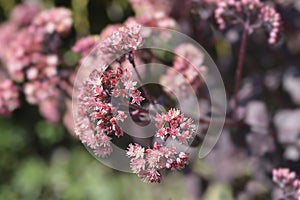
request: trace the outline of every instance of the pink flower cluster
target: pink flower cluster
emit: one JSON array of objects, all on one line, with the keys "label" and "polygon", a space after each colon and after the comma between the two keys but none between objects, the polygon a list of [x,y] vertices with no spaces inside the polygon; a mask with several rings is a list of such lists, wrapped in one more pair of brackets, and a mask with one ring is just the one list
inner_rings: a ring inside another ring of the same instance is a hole
[{"label": "pink flower cluster", "polygon": [[258,14],[261,7],[262,7],[262,3],[258,0],[226,0],[224,1],[220,1],[217,3],[217,7],[215,11],[215,17],[220,29],[224,29],[226,26],[226,21],[232,20],[231,22],[236,23],[243,22],[238,20],[245,20],[242,18],[238,18],[245,13],[245,11],[249,13],[249,14],[256,15]]},{"label": "pink flower cluster", "polygon": [[32,21],[33,19],[40,11],[39,5],[33,4],[22,4],[20,5],[15,7],[10,16],[9,20],[1,25],[0,28],[0,46],[2,47],[0,50],[0,58],[4,61],[7,56],[7,49],[9,48],[10,44],[14,39],[16,35],[23,27],[27,27]]},{"label": "pink flower cluster", "polygon": [[112,34],[102,41],[100,45],[96,48],[99,50],[99,54],[103,56],[103,61],[102,65],[109,65],[116,59],[124,58],[124,54],[126,54],[142,46],[143,42],[143,39],[140,34],[141,28],[142,28],[140,24],[136,24],[135,22],[131,23],[128,23],[123,26],[119,27],[117,31],[113,31]]},{"label": "pink flower cluster", "polygon": [[131,79],[132,75],[130,71],[121,67],[114,69],[110,69],[102,73],[96,70],[91,73],[88,80],[84,82],[79,95],[78,119],[76,123],[77,133],[81,141],[93,150],[96,155],[103,157],[109,155],[112,151],[109,141],[112,135],[119,137],[123,135],[123,131],[118,127],[118,122],[123,122],[127,115],[122,111],[118,111],[116,107],[111,102],[112,97],[118,97],[131,99],[131,104],[139,105],[145,99],[141,96],[141,92],[136,89],[136,83]]},{"label": "pink flower cluster", "polygon": [[[127,156],[131,159],[130,163],[132,171],[138,175],[141,179],[147,182],[160,182],[162,178],[160,171],[168,169],[173,170],[179,170],[183,169],[188,162],[189,158],[187,153],[182,151],[180,152],[176,152],[176,146],[166,146],[164,143],[154,142],[153,148],[149,148],[145,149],[141,145],[137,144],[130,144],[127,151]],[[187,144],[190,139],[194,137],[196,132],[195,127],[192,120],[184,117],[178,109],[171,109],[165,114],[157,114],[156,119],[156,126],[158,130],[155,136],[162,139],[164,141],[169,137],[177,140],[181,143]]]},{"label": "pink flower cluster", "polygon": [[[58,57],[57,53],[60,45],[60,38],[68,32],[69,32],[72,24],[71,12],[64,8],[56,8],[44,11],[43,11],[35,17],[30,25],[19,32],[9,46],[9,52],[7,58],[5,59],[6,65],[11,77],[15,80],[21,82],[25,80],[30,80],[41,79],[53,76],[57,74]],[[50,45],[44,45],[46,44],[52,44]]]},{"label": "pink flower cluster", "polygon": [[[141,25],[136,23],[136,21],[126,21],[123,26],[122,24],[109,25],[103,29],[100,35],[89,36],[82,38],[73,46],[72,51],[81,55],[81,58],[79,64],[83,64],[85,57],[89,62],[92,66],[95,59],[95,62],[99,62],[99,59],[94,58],[101,56],[101,65],[106,65],[115,64],[112,62],[116,59],[121,62],[123,62],[122,65],[124,68],[124,59],[117,57],[135,50],[140,47],[141,47],[143,43],[143,39],[140,34],[141,29]],[[96,64],[99,65],[99,63]]]},{"label": "pink flower cluster", "polygon": [[108,25],[103,29],[102,30],[100,34],[100,40],[104,40],[112,35],[113,32],[118,31],[118,29],[122,27],[122,26],[126,25],[126,20],[124,24],[124,25],[120,24],[116,24]]},{"label": "pink flower cluster", "polygon": [[72,51],[81,55],[81,58],[79,64],[82,64],[84,60],[85,57],[89,55],[94,48],[99,44],[100,40],[99,41],[99,36],[95,35],[91,36],[89,36],[79,39],[72,48]]},{"label": "pink flower cluster", "polygon": [[27,82],[24,84],[23,91],[26,97],[26,100],[31,104],[35,105],[39,105],[40,112],[44,118],[48,120],[50,122],[58,122],[60,118],[60,109],[62,98],[61,90],[59,88],[60,83],[60,79],[57,77],[53,76],[44,81],[39,80],[35,80]]},{"label": "pink flower cluster", "polygon": [[[78,97],[78,107],[75,125],[76,127],[76,133],[80,140],[94,152],[97,156],[104,157],[109,156],[112,152],[111,139],[122,136],[123,132],[118,125],[128,116],[123,111],[119,111],[111,102],[112,98],[130,99],[130,104],[139,107],[144,98],[136,87],[135,74],[132,74],[132,64],[126,59],[111,63],[105,60],[105,64],[110,66],[106,70],[102,69],[95,70],[90,74],[88,80],[84,81]],[[131,159],[131,166],[134,172],[138,174],[143,180],[150,182],[161,182],[161,177],[160,170],[167,169],[183,169],[188,162],[188,154],[184,152],[176,152],[176,147],[173,146],[169,147],[155,142],[153,148],[145,149],[137,144],[129,146],[127,154]],[[125,25],[120,27],[119,25],[110,26],[101,33],[99,37],[102,38],[106,37],[99,47],[97,44],[98,36],[83,38],[73,47],[73,51],[79,53],[83,56],[87,55],[94,54],[91,50],[95,47],[95,52],[103,55],[104,59],[109,59],[117,54],[131,52],[142,45],[143,39],[140,35],[140,26],[129,20]],[[156,134],[156,137],[166,140],[169,136],[181,143],[187,144],[192,139],[196,132],[195,127],[192,120],[184,117],[179,110],[171,109],[168,113],[156,115],[156,125],[159,130]],[[199,52],[191,52],[189,58],[196,59],[192,61],[203,63],[203,55],[201,54],[200,61],[194,54]],[[139,113],[140,109],[137,109],[134,113]],[[188,77],[193,80],[191,73]],[[122,106],[122,101],[117,105]],[[140,62],[137,56],[135,60]],[[180,64],[178,60],[178,69]],[[180,67],[185,69],[185,66]]]},{"label": "pink flower cluster", "polygon": [[158,142],[154,142],[153,148],[149,148],[145,149],[141,145],[137,144],[130,144],[127,151],[127,157],[131,158],[130,163],[132,171],[138,175],[143,181],[154,183],[152,182],[161,183],[162,177],[160,171],[168,169],[174,170],[177,169],[179,170],[184,168],[187,163],[188,165],[188,154],[184,152],[177,153],[174,146],[170,147],[166,147],[162,145],[161,146]]},{"label": "pink flower cluster", "polygon": [[104,57],[106,64],[110,64],[115,58],[118,58],[115,56],[121,56],[126,53],[133,51],[142,46],[143,42],[143,39],[140,34],[141,29],[141,25],[133,22],[134,23],[128,23],[123,26],[119,27],[117,31],[113,31],[112,34],[108,36],[105,40],[100,43],[99,49],[101,53]]},{"label": "pink flower cluster", "polygon": [[[72,51],[76,53],[80,53],[81,57],[79,64],[83,64],[84,59],[87,58],[91,62],[88,64],[95,64],[94,61],[99,62],[99,59],[94,58],[101,56],[101,63],[96,64],[104,66],[112,64],[115,59],[119,59],[119,61],[122,61],[124,57],[123,55],[139,48],[143,43],[143,39],[140,34],[141,29],[141,25],[136,23],[135,21],[131,21],[133,22],[124,23],[124,25],[119,24],[107,26],[99,35],[90,36],[82,38],[73,46]],[[94,55],[89,55],[91,53]],[[121,56],[121,59],[118,57]]]},{"label": "pink flower cluster", "polygon": [[93,36],[89,36],[84,38],[82,38],[76,42],[76,44],[72,47],[72,51],[77,52],[75,53],[80,53],[82,57],[84,57],[88,55],[91,51],[99,42],[99,36],[95,36],[97,35]]},{"label": "pink flower cluster", "polygon": [[3,116],[10,116],[14,110],[18,108],[20,106],[19,97],[19,92],[17,87],[10,79],[6,78],[2,72],[0,70],[0,115]]},{"label": "pink flower cluster", "polygon": [[[62,42],[62,38],[70,32],[72,24],[71,11],[64,8],[55,8],[48,10],[40,11],[38,6],[24,4],[15,9],[8,24],[1,27],[8,31],[2,33],[0,37],[0,42],[6,48],[6,52],[0,53],[1,58],[7,70],[10,77],[15,81],[20,83],[27,100],[29,103],[39,105],[40,111],[45,118],[51,122],[58,122],[60,118],[60,112],[62,93],[60,88],[61,80],[60,75],[61,71],[58,67],[60,58],[59,52]],[[6,44],[3,40],[7,39]]]},{"label": "pink flower cluster", "polygon": [[60,35],[63,35],[69,33],[73,23],[71,11],[65,8],[52,8],[54,9],[47,10],[43,12],[42,12],[34,18],[33,22],[33,26],[35,26],[36,30],[41,32],[50,34],[57,33]]},{"label": "pink flower cluster", "polygon": [[185,118],[183,114],[177,109],[170,109],[167,113],[163,114],[157,114],[156,119],[155,117],[156,122],[156,126],[158,129],[158,131],[155,136],[160,138],[163,140],[168,139],[166,138],[171,137],[173,139],[177,139],[180,143],[187,144],[194,137],[196,132],[195,129],[196,128],[194,124],[193,125],[193,120],[189,118]]},{"label": "pink flower cluster", "polygon": [[175,28],[176,26],[176,21],[170,17],[169,18],[169,14],[171,10],[172,5],[171,1],[167,0],[131,0],[130,2],[136,14],[136,16],[134,19],[136,22],[149,27],[171,28]]},{"label": "pink flower cluster", "polygon": [[168,69],[165,75],[161,76],[160,83],[164,86],[164,90],[169,94],[173,96],[175,94],[183,96],[187,96],[192,94],[187,90],[189,84],[196,93],[199,88],[203,85],[203,77],[207,71],[207,67],[202,65],[204,60],[204,56],[202,52],[198,48],[192,44],[188,43],[183,43],[176,47],[174,51],[176,55],[173,62],[173,67]]},{"label": "pink flower cluster", "polygon": [[215,10],[215,18],[218,24],[220,29],[224,29],[226,27],[226,23],[239,24],[243,24],[249,23],[251,29],[259,28],[265,25],[270,34],[269,41],[270,44],[274,44],[278,40],[279,36],[279,31],[281,18],[279,14],[277,13],[275,9],[263,3],[259,0],[225,0],[217,2],[217,7]]},{"label": "pink flower cluster", "polygon": [[278,37],[280,33],[280,26],[281,18],[280,14],[276,12],[276,10],[272,7],[268,6],[264,6],[261,10],[260,17],[265,24],[266,26],[270,25],[271,29],[269,32],[269,43],[272,44],[276,43],[278,39]]},{"label": "pink flower cluster", "polygon": [[130,0],[130,2],[133,8],[137,13],[137,15],[141,15],[146,14],[145,12],[148,12],[149,15],[154,12],[159,11],[167,13],[169,13],[172,5],[170,0]]},{"label": "pink flower cluster", "polygon": [[280,189],[284,191],[284,195],[288,195],[286,197],[282,197],[285,199],[286,198],[293,198],[296,200],[300,200],[300,180],[296,178],[296,174],[295,172],[291,172],[289,169],[285,168],[281,168],[279,169],[274,169],[273,172],[273,181],[278,185]]},{"label": "pink flower cluster", "polygon": [[26,4],[20,4],[19,6],[15,7],[11,14],[10,19],[13,24],[14,22],[17,26],[21,26],[20,27],[29,25],[32,21],[32,20],[41,10],[41,8],[39,4],[28,3]]}]

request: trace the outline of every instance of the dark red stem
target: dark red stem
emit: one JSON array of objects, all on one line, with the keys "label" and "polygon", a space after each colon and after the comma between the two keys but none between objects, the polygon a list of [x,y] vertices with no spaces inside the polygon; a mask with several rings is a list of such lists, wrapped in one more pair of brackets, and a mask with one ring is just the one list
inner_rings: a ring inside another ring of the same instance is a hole
[{"label": "dark red stem", "polygon": [[248,36],[249,32],[249,21],[246,21],[244,27],[242,38],[242,42],[240,48],[238,62],[235,79],[235,83],[234,98],[234,114],[236,118],[237,116],[237,112],[239,104],[239,95],[238,95],[240,87],[242,75],[242,73],[244,65],[245,56],[247,45]]},{"label": "dark red stem", "polygon": [[131,64],[133,67],[141,85],[141,87],[147,100],[152,104],[156,104],[155,100],[154,99],[151,95],[147,88],[143,85],[143,82],[141,77],[136,67],[134,59],[134,56],[132,52],[131,51],[128,55],[128,59]]}]

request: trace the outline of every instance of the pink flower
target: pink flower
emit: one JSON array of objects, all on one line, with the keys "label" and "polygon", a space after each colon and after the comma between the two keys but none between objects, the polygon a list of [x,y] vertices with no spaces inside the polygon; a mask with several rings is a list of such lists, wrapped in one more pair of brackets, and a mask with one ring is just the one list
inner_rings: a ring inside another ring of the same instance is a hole
[{"label": "pink flower", "polygon": [[21,4],[15,7],[12,12],[10,18],[11,21],[19,25],[20,26],[25,26],[30,24],[34,18],[41,10],[41,9],[39,4],[29,3],[24,3],[26,4]]},{"label": "pink flower", "polygon": [[158,149],[147,149],[146,152],[146,160],[149,168],[163,168],[164,166],[163,156],[164,156],[160,150]]},{"label": "pink flower", "polygon": [[40,110],[40,112],[45,119],[50,122],[54,123],[58,123],[60,119],[60,101],[59,103],[58,99],[47,99],[47,100],[40,102],[39,106]]},{"label": "pink flower", "polygon": [[107,26],[101,31],[100,36],[100,40],[103,40],[111,36],[114,31],[119,31],[117,30],[123,26],[120,24],[115,24],[113,25],[109,25]]},{"label": "pink flower", "polygon": [[127,156],[131,159],[130,164],[132,171],[138,175],[141,179],[147,182],[155,182],[159,183],[162,179],[160,172],[167,169],[173,170],[177,169],[180,170],[184,168],[188,163],[188,154],[184,152],[177,153],[174,146],[169,147],[165,147],[157,142],[155,142],[152,148],[145,149],[141,145],[137,144],[130,144],[127,151]]},{"label": "pink flower", "polygon": [[5,39],[7,43],[3,46],[6,50],[5,54],[0,53],[1,58],[10,76],[13,80],[22,84],[26,99],[29,103],[39,105],[41,114],[49,121],[54,122],[58,122],[60,118],[61,101],[63,96],[60,88],[62,79],[58,76],[61,71],[58,67],[59,63],[59,57],[58,53],[62,42],[62,38],[71,30],[72,22],[71,14],[70,10],[63,8],[55,8],[48,10],[41,11],[38,5],[25,4],[16,8],[11,15],[10,23],[15,24],[14,26],[6,27],[8,31],[14,31],[11,36],[5,35],[0,36],[0,44],[2,39]]},{"label": "pink flower", "polygon": [[152,12],[161,11],[159,12],[169,13],[171,9],[171,1],[169,0],[130,0],[130,2],[137,15],[149,15],[154,13]]},{"label": "pink flower", "polygon": [[162,179],[162,177],[160,173],[159,172],[159,171],[152,169],[145,171],[140,175],[143,180],[151,183],[160,183]]},{"label": "pink flower", "polygon": [[107,62],[106,64],[110,64],[110,62],[115,59],[112,59],[119,55],[120,56],[131,51],[135,50],[140,47],[141,47],[143,43],[143,39],[140,34],[141,29],[141,25],[134,23],[130,24],[126,24],[126,25],[119,28],[115,31],[103,41],[101,43],[99,47],[99,50],[101,53],[105,58]]},{"label": "pink flower", "polygon": [[[273,44],[278,41],[279,36],[280,24],[281,18],[279,13],[277,13],[275,9],[263,3],[259,0],[226,0],[224,1],[220,1],[217,3],[217,7],[215,11],[215,18],[221,30],[226,28],[226,23],[237,23],[242,24],[246,23],[246,21],[250,22],[249,26],[251,31],[258,28],[265,27],[268,32],[269,30],[269,44]],[[243,13],[249,13],[246,15]]]},{"label": "pink flower", "polygon": [[289,169],[285,168],[280,168],[278,169],[274,169],[273,172],[273,180],[279,187],[283,192],[285,196],[285,194],[289,194],[289,198],[290,197],[294,199],[300,199],[300,183],[299,179],[296,178],[296,174],[295,172],[291,172]]},{"label": "pink flower", "polygon": [[279,169],[274,169],[273,172],[273,181],[278,184],[284,186],[285,186],[292,183],[295,179],[296,177],[296,173],[294,172],[290,172],[290,170],[285,168],[281,168]]},{"label": "pink flower", "polygon": [[89,37],[80,38],[82,39],[78,40],[72,48],[72,51],[78,53],[80,53],[82,57],[84,57],[88,55],[92,50],[92,49],[96,47],[99,42],[99,36],[87,36]]},{"label": "pink flower", "polygon": [[65,8],[54,8],[42,12],[34,18],[33,23],[34,26],[38,27],[42,27],[44,32],[50,34],[56,32],[62,35],[68,34],[70,30],[73,23],[73,21],[71,15],[71,11]]},{"label": "pink flower", "polygon": [[134,145],[130,144],[127,151],[127,155],[130,157],[143,158],[144,156],[145,149],[140,146],[141,145],[136,144]]},{"label": "pink flower", "polygon": [[164,128],[162,128],[158,130],[157,133],[157,137],[159,137],[163,140],[165,138],[166,134],[166,129]]},{"label": "pink flower", "polygon": [[169,136],[170,136],[174,139],[178,139],[178,141],[182,143],[187,144],[190,139],[194,137],[196,133],[195,126],[192,122],[192,119],[188,118],[185,118],[180,112],[178,109],[170,109],[166,114],[156,115],[156,125],[159,130],[157,132],[155,136],[164,139]]},{"label": "pink flower", "polygon": [[268,39],[269,44],[275,44],[278,40],[280,35],[281,23],[281,18],[280,14],[276,12],[276,10],[272,7],[268,6],[264,6],[261,10],[260,16],[259,16],[262,21],[263,21],[265,26],[268,27],[269,27],[270,25],[271,29],[269,32],[269,41]]},{"label": "pink flower", "polygon": [[173,97],[177,96],[184,97],[191,95],[191,91],[187,90],[188,86],[191,86],[195,93],[203,86],[203,78],[206,74],[207,70],[207,67],[203,66],[204,58],[204,54],[195,46],[191,44],[187,43],[183,43],[175,48],[175,53],[176,55],[173,62],[173,67],[168,69],[165,75],[161,76],[160,80],[160,84],[166,86],[164,89],[167,93]]},{"label": "pink flower", "polygon": [[93,152],[96,153],[94,154],[103,158],[108,157],[112,152],[112,147],[109,145],[105,146],[97,146],[94,150],[93,148]]},{"label": "pink flower", "polygon": [[[177,116],[179,119],[180,111],[177,109],[170,109],[165,116],[165,120],[168,122],[171,122],[171,120],[175,120],[176,122],[177,118],[176,120]],[[182,118],[181,116],[180,118]]]},{"label": "pink flower", "polygon": [[[102,156],[107,156],[112,149],[98,147],[99,145],[102,147],[101,143],[97,142],[98,145],[89,145],[89,143],[94,144],[94,142],[85,140],[88,138],[95,140],[94,135],[102,135],[102,142],[105,135],[107,141],[104,146],[109,146],[108,142],[113,134],[118,137],[122,137],[123,133],[122,129],[117,124],[123,122],[127,115],[125,112],[118,110],[111,102],[112,96],[121,96],[128,99],[132,98],[131,104],[139,105],[144,98],[141,96],[141,92],[136,89],[133,84],[130,88],[126,89],[126,85],[131,78],[130,77],[131,73],[126,69],[122,69],[122,67],[118,67],[114,69],[108,69],[102,73],[96,70],[95,70],[89,75],[88,79],[84,81],[80,88],[80,92],[78,97],[79,105],[77,114],[79,119],[76,123],[78,137],[83,143],[88,145],[93,150],[97,150],[97,155],[101,156],[100,149],[106,150],[105,151]],[[129,155],[136,153],[138,158],[142,156],[142,148],[138,153],[136,149],[129,149]],[[93,136],[87,136],[87,134],[91,134]],[[90,129],[92,131],[86,131]]]},{"label": "pink flower", "polygon": [[14,85],[13,81],[5,77],[5,76],[0,70],[0,115],[3,116],[10,116],[14,110],[15,110],[20,107],[19,95],[19,91],[16,85]]},{"label": "pink flower", "polygon": [[[17,81],[22,83],[26,77],[30,80],[37,79],[42,79],[57,75],[58,56],[56,55],[59,49],[61,42],[60,38],[66,35],[70,31],[72,23],[71,14],[69,10],[62,8],[56,8],[44,11],[43,11],[33,18],[33,22],[19,31],[14,37],[8,48],[8,52],[4,60],[10,75]],[[49,37],[49,34],[54,34],[54,37]],[[52,44],[47,46],[44,44]]]},{"label": "pink flower", "polygon": [[127,115],[122,111],[118,111],[118,115],[116,116],[116,120],[123,122],[127,117]]},{"label": "pink flower", "polygon": [[0,25],[0,46],[2,47],[0,50],[0,58],[4,61],[2,62],[6,62],[6,59],[5,61],[7,54],[7,49],[17,33],[19,27],[16,24],[9,21]]},{"label": "pink flower", "polygon": [[136,90],[132,91],[132,99],[131,103],[133,104],[137,103],[135,104],[140,105],[141,101],[145,100],[145,98],[141,96],[141,92],[139,90]]},{"label": "pink flower", "polygon": [[156,115],[155,119],[156,123],[155,126],[160,129],[161,128],[163,128],[164,123],[164,119],[163,115],[157,114]]},{"label": "pink flower", "polygon": [[171,9],[172,5],[172,1],[166,0],[143,0],[145,1],[137,0],[131,0],[130,2],[136,14],[136,17],[127,19],[127,23],[130,22],[134,21],[141,24],[145,26],[151,27],[170,28],[176,28],[176,21],[169,16],[170,14]]},{"label": "pink flower", "polygon": [[131,159],[130,164],[131,168],[133,172],[139,174],[137,173],[142,173],[140,172],[145,170],[146,162],[146,160],[142,158],[133,158],[135,159]]}]

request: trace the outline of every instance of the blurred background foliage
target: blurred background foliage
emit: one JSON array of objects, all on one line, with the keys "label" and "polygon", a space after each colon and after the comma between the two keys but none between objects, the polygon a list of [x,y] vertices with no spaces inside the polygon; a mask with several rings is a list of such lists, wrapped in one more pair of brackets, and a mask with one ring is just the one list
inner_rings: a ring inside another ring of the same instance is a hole
[{"label": "blurred background foliage", "polygon": [[[189,169],[166,176],[161,184],[145,184],[136,175],[124,173],[113,170],[97,161],[85,148],[82,144],[69,133],[63,125],[47,123],[40,115],[37,107],[27,104],[15,111],[12,119],[0,118],[0,200],[33,200],[37,199],[96,200],[183,200],[192,199],[192,195],[200,193],[199,187],[203,189],[202,200],[233,200],[238,191],[245,190],[250,194],[251,200],[270,200],[270,180],[265,184],[261,168],[271,168],[262,158],[261,163],[251,157],[251,151],[260,151],[255,145],[252,150],[246,146],[246,138],[250,130],[248,126],[244,126],[240,129],[235,129],[230,133],[222,133],[218,148],[215,148],[207,162],[197,159]],[[30,1],[40,1],[45,8],[63,6],[72,10],[74,22],[74,29],[66,41],[64,60],[72,67],[78,60],[78,56],[69,49],[79,37],[98,33],[107,25],[122,22],[134,13],[128,0],[26,0]],[[276,47],[272,49],[264,43],[260,36],[265,34],[257,33],[250,38],[253,45],[249,44],[248,51],[248,61],[249,69],[245,68],[245,75],[250,72],[254,74],[247,83],[251,86],[263,79],[262,75],[278,66],[279,75],[293,62],[299,67],[299,45],[295,38],[300,38],[299,31],[300,24],[297,29],[288,29],[285,36],[288,44],[281,49]],[[238,52],[238,42],[231,43],[210,25],[211,30],[202,34],[213,34],[214,40],[205,40],[203,45],[215,60],[217,64],[222,63],[220,70],[225,79],[225,85],[230,97],[232,93],[234,67],[230,68],[235,61],[234,52]],[[280,108],[297,109],[296,105],[292,103],[286,92],[281,87],[279,92],[268,91],[271,95],[260,95],[266,102],[271,116]],[[6,21],[12,10],[22,0],[0,0],[0,22]],[[286,9],[284,17],[284,24],[288,27],[289,23],[293,17],[299,20],[299,15]],[[284,166],[289,166],[298,171],[300,160],[294,162],[284,160]],[[254,88],[250,98],[256,99],[263,90],[260,86]],[[282,150],[266,154],[266,161],[273,161],[276,154],[282,155]],[[268,141],[264,138],[254,137],[255,141],[264,148]],[[157,51],[157,57],[163,56],[168,60],[167,54]],[[295,84],[293,91],[297,92],[299,86]],[[246,147],[246,151],[240,150]],[[269,178],[272,174],[266,174]],[[226,181],[226,177],[232,181]]]},{"label": "blurred background foliage", "polygon": [[[161,199],[171,200],[180,199],[187,199],[185,177],[179,172],[167,177],[162,184],[144,184],[136,175],[117,172],[103,165],[90,155],[81,143],[71,135],[67,131],[62,125],[56,124],[51,124],[42,119],[36,107],[28,105],[26,105],[14,113],[13,117],[8,119],[0,118],[0,200],[7,200],[62,199],[75,200],[79,199],[100,200],[127,200],[142,199],[146,200]],[[78,37],[90,34],[98,34],[107,24],[121,22],[134,13],[127,0],[44,0],[42,2],[44,7],[63,6],[70,8],[73,13],[75,32],[73,41]],[[0,0],[0,21],[6,20],[14,6],[22,2],[19,0]],[[226,186],[216,185],[219,190],[213,195],[209,194],[204,198],[217,200],[216,195],[220,196],[219,198],[225,200],[231,200],[230,190],[226,190]],[[70,62],[75,62],[71,55],[68,55]]]}]

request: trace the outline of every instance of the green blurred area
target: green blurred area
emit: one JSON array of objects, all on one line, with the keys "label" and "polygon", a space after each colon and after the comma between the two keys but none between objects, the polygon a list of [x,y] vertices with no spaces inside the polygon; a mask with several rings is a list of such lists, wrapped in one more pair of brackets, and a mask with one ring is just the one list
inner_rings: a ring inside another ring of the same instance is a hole
[{"label": "green blurred area", "polygon": [[[142,182],[136,175],[123,173],[115,171],[103,165],[90,155],[82,144],[65,130],[63,126],[48,123],[41,118],[36,107],[24,105],[21,109],[15,112],[13,118],[0,118],[0,200],[30,200],[41,199],[45,200],[60,199],[78,200],[82,199],[99,200],[138,200],[142,199],[146,200],[163,199],[169,200],[186,199],[185,178],[181,173],[176,173],[164,179],[163,184],[147,184]],[[55,1],[49,0],[42,1],[44,7],[63,6],[69,7],[73,11],[74,25],[78,37],[92,33],[97,34],[108,24],[121,22],[133,13],[128,2],[124,0],[57,0]],[[0,21],[5,21],[16,4],[21,2],[18,0],[0,0]]]},{"label": "green blurred area", "polygon": [[116,172],[101,164],[88,153],[82,145],[64,132],[62,127],[57,127],[41,120],[35,126],[36,130],[28,130],[25,128],[17,125],[11,120],[0,119],[1,132],[0,137],[0,148],[1,156],[0,167],[1,171],[0,194],[0,199],[24,199],[28,200],[39,199],[122,199],[168,199],[171,197],[176,197],[176,199],[184,199],[184,195],[181,188],[184,188],[184,183],[181,175],[176,174],[165,179],[164,184],[160,185],[151,185],[142,183],[135,175]]}]

